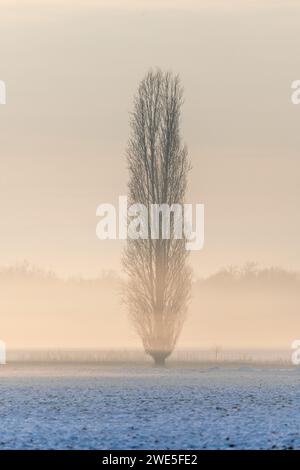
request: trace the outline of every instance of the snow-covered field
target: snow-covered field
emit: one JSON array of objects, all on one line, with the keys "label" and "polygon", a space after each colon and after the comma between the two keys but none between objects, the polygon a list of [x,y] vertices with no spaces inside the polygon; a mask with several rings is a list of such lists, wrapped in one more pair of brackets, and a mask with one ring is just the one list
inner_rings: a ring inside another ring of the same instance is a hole
[{"label": "snow-covered field", "polygon": [[148,366],[135,366],[127,367],[103,365],[18,365],[11,364],[0,367],[0,449],[7,449],[154,449],[199,449],[300,448],[300,369],[294,368],[279,369],[268,367],[255,368],[241,367],[217,367],[207,366],[158,369]]}]

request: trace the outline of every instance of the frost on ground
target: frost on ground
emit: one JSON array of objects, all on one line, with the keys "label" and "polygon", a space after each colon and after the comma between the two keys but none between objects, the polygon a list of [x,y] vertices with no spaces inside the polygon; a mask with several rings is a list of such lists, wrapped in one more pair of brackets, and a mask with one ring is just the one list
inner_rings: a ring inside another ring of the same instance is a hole
[{"label": "frost on ground", "polygon": [[0,449],[186,449],[257,449],[300,448],[300,369],[283,369],[235,367],[208,367],[157,369],[146,366],[127,367],[81,365],[7,365],[0,368],[0,389],[1,393],[0,410]]}]

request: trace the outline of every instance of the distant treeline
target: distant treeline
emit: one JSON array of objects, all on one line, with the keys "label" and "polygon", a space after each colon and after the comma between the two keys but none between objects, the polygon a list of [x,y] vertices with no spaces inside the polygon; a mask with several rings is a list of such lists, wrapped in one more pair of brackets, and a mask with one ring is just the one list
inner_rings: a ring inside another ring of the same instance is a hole
[{"label": "distant treeline", "polygon": [[300,273],[287,270],[283,268],[279,267],[260,268],[256,263],[247,263],[242,267],[240,268],[233,266],[221,269],[214,274],[204,279],[196,281],[196,286],[204,286],[232,288],[240,287],[275,288],[300,288]]},{"label": "distant treeline", "polygon": [[122,280],[116,272],[112,270],[102,270],[100,276],[93,278],[86,278],[79,276],[64,278],[59,277],[54,271],[42,269],[26,261],[9,267],[0,266],[0,281],[32,281],[50,283],[66,283],[88,285],[88,286],[100,284],[105,284],[118,285]]},{"label": "distant treeline", "polygon": [[[290,271],[280,267],[261,268],[255,263],[247,263],[241,267],[231,266],[223,268],[212,275],[199,279],[194,279],[194,288],[213,287],[223,288],[242,287],[253,287],[300,288],[300,273],[296,271]],[[88,286],[105,285],[120,287],[124,279],[114,270],[102,271],[98,277],[92,278],[77,277],[61,278],[52,271],[42,269],[35,266],[26,261],[22,263],[9,267],[0,267],[0,281],[34,281],[50,283],[64,283],[79,284]]]}]

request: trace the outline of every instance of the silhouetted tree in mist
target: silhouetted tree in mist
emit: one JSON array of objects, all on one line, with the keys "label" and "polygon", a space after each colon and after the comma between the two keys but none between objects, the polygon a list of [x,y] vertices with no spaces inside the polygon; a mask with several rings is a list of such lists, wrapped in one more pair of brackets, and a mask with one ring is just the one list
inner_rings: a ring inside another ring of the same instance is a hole
[{"label": "silhouetted tree in mist", "polygon": [[[180,115],[183,93],[179,77],[158,70],[149,72],[140,84],[134,103],[134,108],[131,118],[131,132],[127,152],[129,174],[128,195],[130,204],[138,203],[146,206],[150,215],[150,204],[179,204],[184,202],[189,165],[186,148],[181,144],[180,129]],[[162,239],[162,221],[160,217],[158,239],[151,239],[149,223],[147,239],[129,239],[123,257],[123,265],[128,277],[125,294],[125,300],[129,308],[130,316],[148,354],[152,356],[156,364],[163,364],[174,348],[185,318],[191,282],[190,270],[186,263],[188,253],[185,248],[185,239],[174,239],[174,218],[171,218],[170,239]]]}]

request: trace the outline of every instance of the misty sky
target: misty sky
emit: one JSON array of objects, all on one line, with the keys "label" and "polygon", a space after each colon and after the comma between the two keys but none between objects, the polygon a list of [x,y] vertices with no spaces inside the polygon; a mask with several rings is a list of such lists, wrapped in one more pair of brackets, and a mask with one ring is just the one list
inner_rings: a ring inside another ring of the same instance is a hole
[{"label": "misty sky", "polygon": [[205,203],[205,249],[190,256],[196,275],[207,275],[225,265],[239,265],[252,260],[264,265],[281,265],[287,268],[300,269],[300,222],[299,213],[300,183],[300,106],[291,105],[291,82],[300,78],[299,34],[300,30],[300,3],[288,1],[176,1],[56,1],[48,2],[0,0],[0,78],[7,84],[7,106],[0,106],[0,196],[1,264],[10,265],[25,259],[44,268],[51,268],[63,276],[75,274],[93,276],[105,269],[119,269],[122,244],[117,241],[100,241],[96,239],[96,206],[103,202],[115,203],[120,195],[126,193],[127,172],[124,155],[129,131],[128,120],[134,94],[140,80],[149,68],[157,66],[180,74],[185,90],[185,101],[182,120],[182,131],[193,165],[190,175],[188,201]]}]

